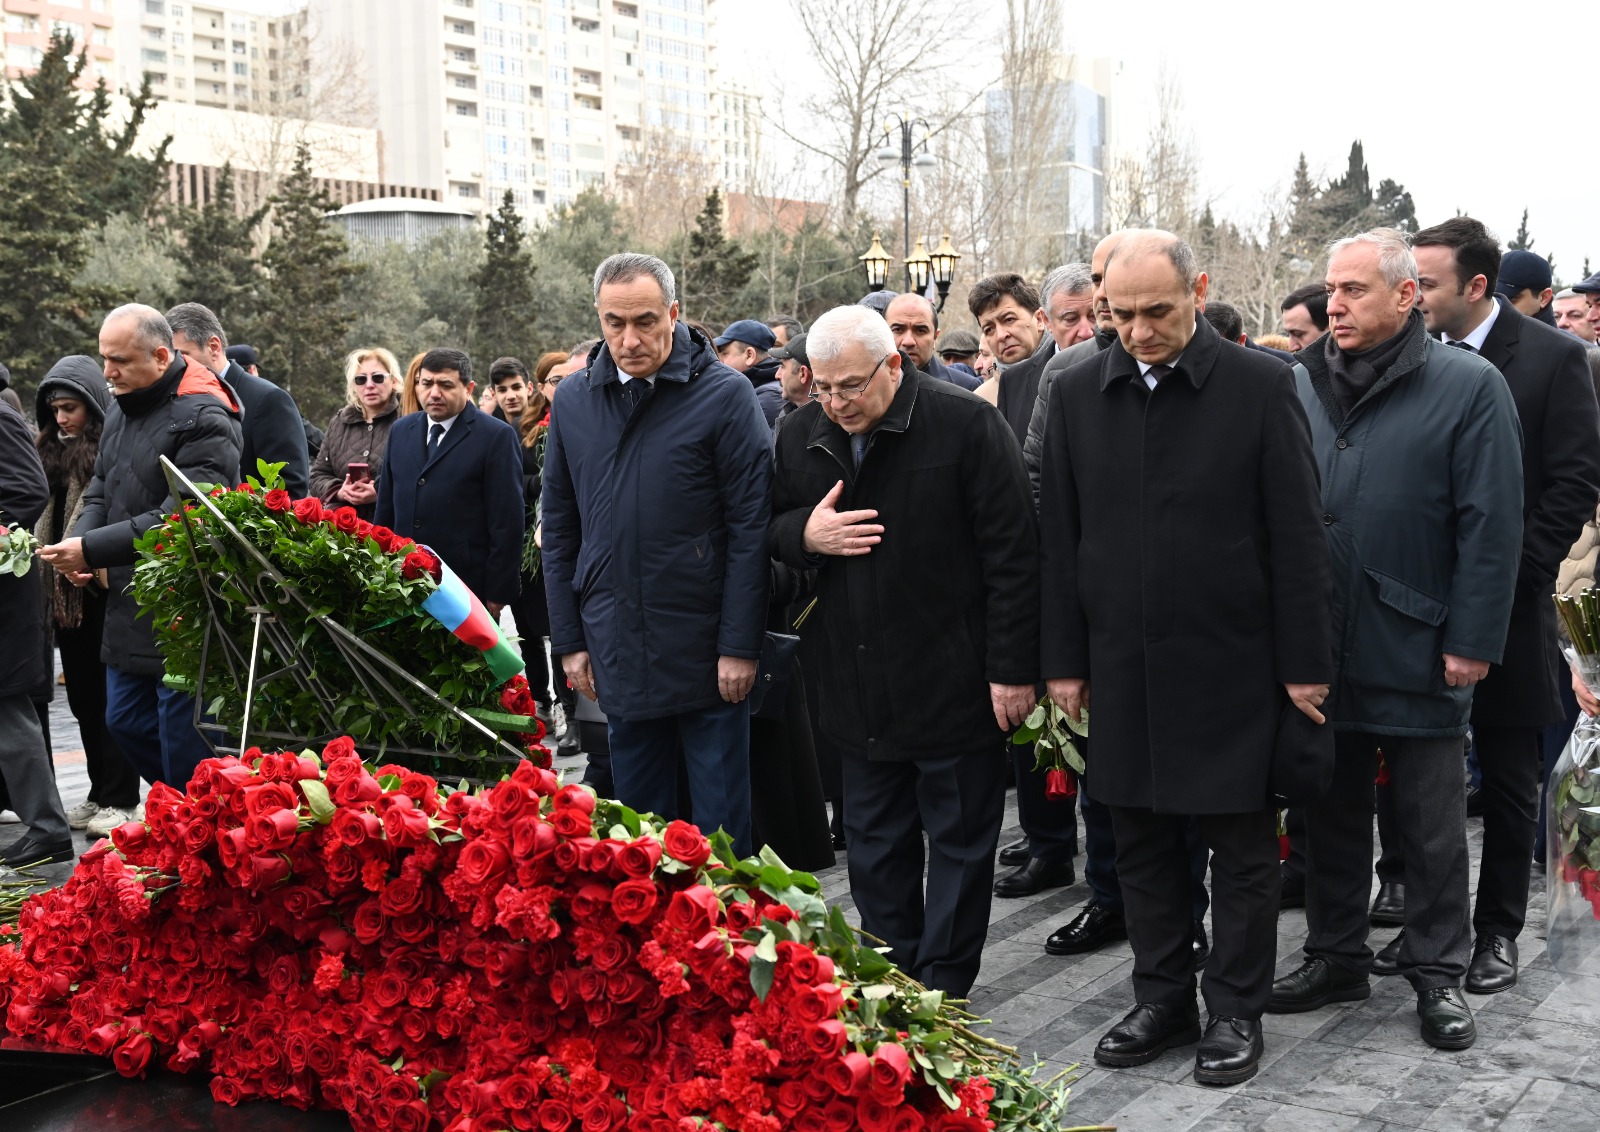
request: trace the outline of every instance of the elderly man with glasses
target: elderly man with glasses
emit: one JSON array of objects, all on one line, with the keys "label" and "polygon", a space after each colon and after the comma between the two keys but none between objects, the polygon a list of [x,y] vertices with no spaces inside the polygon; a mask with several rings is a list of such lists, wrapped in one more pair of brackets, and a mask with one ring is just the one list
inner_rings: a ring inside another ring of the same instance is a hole
[{"label": "elderly man with glasses", "polygon": [[[820,600],[807,631],[822,634],[820,726],[843,753],[847,861],[863,929],[887,942],[894,962],[930,987],[964,997],[976,980],[986,931],[1003,802],[1006,734],[1030,713],[1038,673],[1038,573],[1036,521],[1020,452],[1003,419],[970,392],[919,373],[895,345],[887,323],[865,307],[841,307],[818,318],[805,341],[812,372],[811,404],[789,416],[775,442],[772,552],[791,567],[817,570]],[[923,834],[928,842],[925,898]]]}]

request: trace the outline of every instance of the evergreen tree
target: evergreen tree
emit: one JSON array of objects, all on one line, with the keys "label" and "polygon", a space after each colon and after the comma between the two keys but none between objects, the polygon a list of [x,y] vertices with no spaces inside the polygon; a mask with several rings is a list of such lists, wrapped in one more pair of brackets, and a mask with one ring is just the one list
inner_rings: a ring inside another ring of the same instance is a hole
[{"label": "evergreen tree", "polygon": [[760,258],[726,237],[723,226],[721,193],[714,187],[706,198],[694,229],[689,235],[679,285],[684,317],[724,323],[745,315],[732,307],[732,300],[749,281]]},{"label": "evergreen tree", "polygon": [[531,251],[536,269],[532,285],[539,317],[542,349],[567,349],[581,341],[600,336],[592,289],[593,274],[605,257],[636,244],[630,222],[619,203],[592,185],[579,193],[572,201],[556,208],[547,223],[533,233]]},{"label": "evergreen tree", "polygon": [[535,267],[530,252],[524,247],[525,235],[522,219],[515,207],[512,193],[507,189],[499,208],[489,219],[485,237],[485,258],[473,281],[477,298],[471,335],[472,351],[486,368],[497,357],[514,356],[532,362],[534,313],[533,278]]},{"label": "evergreen tree", "polygon": [[1377,211],[1376,225],[1390,227],[1406,233],[1413,233],[1419,230],[1414,203],[1410,193],[1394,180],[1385,178],[1379,184],[1373,203]]},{"label": "evergreen tree", "polygon": [[246,215],[239,214],[231,163],[225,164],[219,174],[212,198],[199,208],[185,208],[175,224],[183,236],[184,250],[176,287],[183,300],[201,303],[212,309],[232,337],[240,337],[254,314],[260,295],[262,272],[254,253],[255,230],[268,212],[266,205]]},{"label": "evergreen tree", "polygon": [[272,199],[272,238],[262,258],[267,274],[257,346],[261,348],[263,373],[294,394],[308,418],[323,421],[344,399],[342,352],[346,334],[354,318],[342,298],[346,282],[362,270],[350,257],[346,237],[326,220],[336,205],[313,180],[308,146],[299,143],[293,168]]},{"label": "evergreen tree", "polygon": [[1370,176],[1364,158],[1364,148],[1358,139],[1352,143],[1344,176],[1329,182],[1319,201],[1319,211],[1324,229],[1331,234],[1339,234],[1360,227],[1360,222],[1372,203]]},{"label": "evergreen tree", "polygon": [[1507,244],[1507,250],[1533,250],[1534,241],[1530,234],[1528,226],[1529,214],[1528,209],[1524,208],[1516,234]]}]

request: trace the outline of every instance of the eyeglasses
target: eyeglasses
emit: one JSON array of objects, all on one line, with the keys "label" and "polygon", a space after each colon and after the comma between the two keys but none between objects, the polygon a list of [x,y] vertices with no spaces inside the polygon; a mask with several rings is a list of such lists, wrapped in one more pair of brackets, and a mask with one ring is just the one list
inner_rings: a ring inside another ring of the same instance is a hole
[{"label": "eyeglasses", "polygon": [[381,385],[390,379],[390,375],[386,373],[377,373],[373,374],[358,374],[354,376],[353,381],[356,386],[363,386],[367,384],[369,380],[374,384]]},{"label": "eyeglasses", "polygon": [[553,388],[559,384],[563,379],[564,375],[558,375],[552,374],[546,376],[541,382],[542,385],[547,385]]},{"label": "eyeglasses", "polygon": [[808,399],[814,401],[836,401],[842,404],[849,403],[863,394],[889,355],[884,355],[865,379],[858,385],[843,386],[830,390],[811,389],[807,394]]}]

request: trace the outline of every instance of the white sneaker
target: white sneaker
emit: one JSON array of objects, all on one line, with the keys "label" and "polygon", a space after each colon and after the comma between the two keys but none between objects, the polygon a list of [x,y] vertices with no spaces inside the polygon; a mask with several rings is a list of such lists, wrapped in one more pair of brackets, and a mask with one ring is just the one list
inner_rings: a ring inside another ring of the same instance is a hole
[{"label": "white sneaker", "polygon": [[67,811],[66,814],[70,828],[80,830],[85,829],[101,809],[96,803],[87,800]]},{"label": "white sneaker", "polygon": [[101,807],[93,819],[88,822],[85,828],[87,834],[95,838],[108,836],[116,828],[128,822],[143,820],[144,808],[142,804],[133,810],[129,810],[116,807]]}]

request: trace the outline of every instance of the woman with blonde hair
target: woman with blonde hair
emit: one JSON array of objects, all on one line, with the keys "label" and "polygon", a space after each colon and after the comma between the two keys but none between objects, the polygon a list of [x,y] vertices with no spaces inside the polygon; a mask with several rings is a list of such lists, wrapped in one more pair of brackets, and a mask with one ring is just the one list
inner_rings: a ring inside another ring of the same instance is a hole
[{"label": "woman with blonde hair", "polygon": [[375,510],[377,480],[382,468],[389,430],[399,414],[400,404],[397,376],[398,364],[393,354],[380,346],[355,350],[346,358],[347,404],[336,412],[328,424],[324,441],[310,472],[310,492],[332,507],[351,505],[360,517],[370,521]]}]

